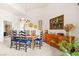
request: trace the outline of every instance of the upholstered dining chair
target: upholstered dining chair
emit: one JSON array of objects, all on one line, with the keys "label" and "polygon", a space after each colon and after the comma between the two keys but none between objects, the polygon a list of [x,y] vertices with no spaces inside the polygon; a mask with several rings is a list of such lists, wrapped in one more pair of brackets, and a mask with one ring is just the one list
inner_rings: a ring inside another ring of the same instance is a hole
[{"label": "upholstered dining chair", "polygon": [[22,44],[25,48],[25,52],[27,52],[27,47],[29,46],[31,49],[31,42],[33,41],[26,39],[21,39],[20,42],[19,47],[19,51],[22,46],[21,46]]},{"label": "upholstered dining chair", "polygon": [[39,47],[41,50],[42,42],[42,38],[37,38],[33,41],[35,42],[35,46]]},{"label": "upholstered dining chair", "polygon": [[17,49],[17,45],[19,44],[20,40],[17,36],[17,32],[15,31],[13,31],[11,37],[11,41],[10,48],[12,48],[15,44],[16,47],[16,51]]},{"label": "upholstered dining chair", "polygon": [[24,31],[20,31],[19,33],[20,37],[19,47],[19,51],[21,47],[24,46],[25,48],[25,52],[27,52],[27,47],[29,46],[31,49],[31,44],[32,40],[27,38],[26,37],[26,33]]}]

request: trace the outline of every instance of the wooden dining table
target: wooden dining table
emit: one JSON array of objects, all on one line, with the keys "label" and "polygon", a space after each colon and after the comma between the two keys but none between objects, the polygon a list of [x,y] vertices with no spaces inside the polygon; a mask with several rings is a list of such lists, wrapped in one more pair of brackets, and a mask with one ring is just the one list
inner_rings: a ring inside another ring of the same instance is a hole
[{"label": "wooden dining table", "polygon": [[15,37],[20,38],[25,38],[33,40],[32,41],[31,47],[34,49],[35,48],[35,44],[34,39],[35,41],[36,36],[32,35],[23,35],[25,36],[21,35],[17,34],[16,36],[15,34]]},{"label": "wooden dining table", "polygon": [[26,35],[26,38],[31,39],[32,39],[32,45],[31,45],[33,49],[35,48],[35,44],[34,39],[35,41],[36,36],[30,35]]}]

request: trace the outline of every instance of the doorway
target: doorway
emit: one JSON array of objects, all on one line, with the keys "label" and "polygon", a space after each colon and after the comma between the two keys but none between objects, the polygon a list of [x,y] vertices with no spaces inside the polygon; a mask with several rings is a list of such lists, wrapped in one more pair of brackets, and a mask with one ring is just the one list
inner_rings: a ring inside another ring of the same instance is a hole
[{"label": "doorway", "polygon": [[12,23],[8,21],[4,21],[4,36],[7,36],[11,35],[12,27]]}]

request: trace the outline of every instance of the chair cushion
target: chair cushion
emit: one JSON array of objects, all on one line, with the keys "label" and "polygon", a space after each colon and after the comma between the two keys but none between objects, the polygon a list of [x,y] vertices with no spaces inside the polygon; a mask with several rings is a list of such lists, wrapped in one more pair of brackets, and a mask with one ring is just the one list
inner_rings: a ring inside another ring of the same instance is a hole
[{"label": "chair cushion", "polygon": [[39,38],[36,38],[35,41],[41,41],[43,39]]},{"label": "chair cushion", "polygon": [[32,41],[33,40],[21,39],[20,42],[23,43],[31,43]]},{"label": "chair cushion", "polygon": [[20,41],[20,39],[16,37],[13,37],[11,40],[11,41],[18,42]]}]

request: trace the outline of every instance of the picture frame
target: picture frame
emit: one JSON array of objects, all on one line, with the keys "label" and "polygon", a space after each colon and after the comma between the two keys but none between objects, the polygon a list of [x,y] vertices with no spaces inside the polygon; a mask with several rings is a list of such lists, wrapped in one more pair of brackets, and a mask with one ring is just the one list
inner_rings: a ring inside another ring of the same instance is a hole
[{"label": "picture frame", "polygon": [[55,17],[51,19],[50,19],[49,23],[50,21],[49,25],[50,23],[50,29],[63,29],[64,27],[64,15],[60,15],[60,16]]}]

